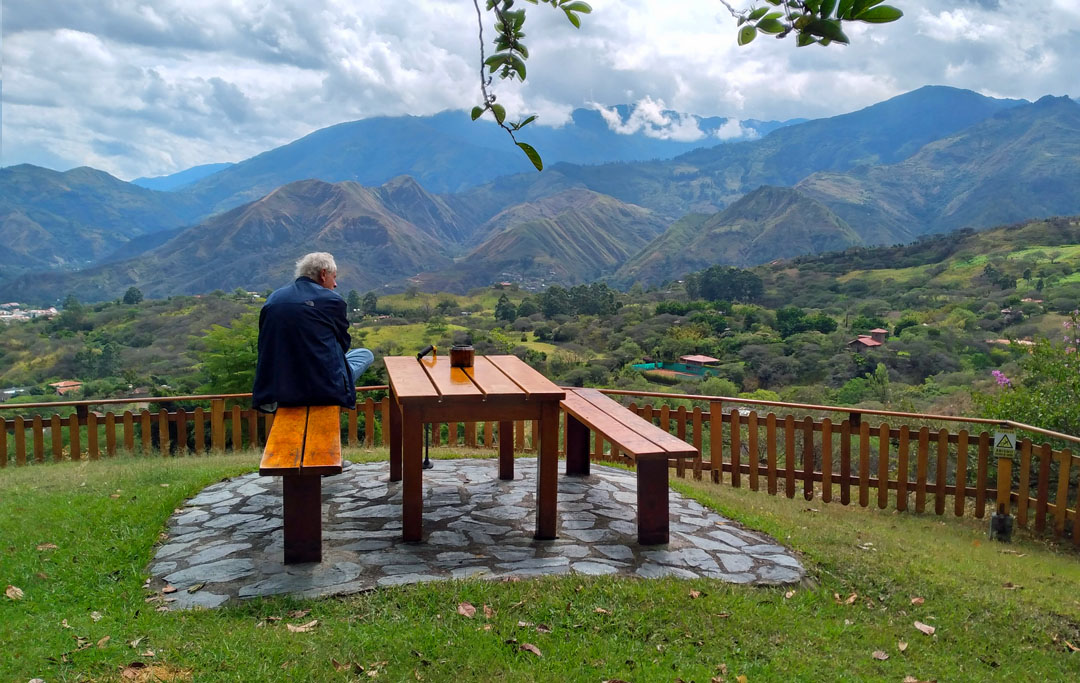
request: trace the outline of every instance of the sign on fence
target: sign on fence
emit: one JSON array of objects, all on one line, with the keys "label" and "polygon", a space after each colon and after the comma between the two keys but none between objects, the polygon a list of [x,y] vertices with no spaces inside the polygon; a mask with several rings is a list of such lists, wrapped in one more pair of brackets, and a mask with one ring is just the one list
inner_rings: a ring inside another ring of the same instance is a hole
[{"label": "sign on fence", "polygon": [[1014,457],[1017,445],[1015,431],[1011,430],[1005,431],[996,431],[994,434],[994,456],[1001,458],[1010,458]]}]

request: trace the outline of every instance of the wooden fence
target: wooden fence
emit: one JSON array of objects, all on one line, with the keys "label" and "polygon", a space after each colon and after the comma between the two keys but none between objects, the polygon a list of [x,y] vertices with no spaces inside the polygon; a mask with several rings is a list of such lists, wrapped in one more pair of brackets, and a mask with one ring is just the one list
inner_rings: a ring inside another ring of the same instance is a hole
[{"label": "wooden fence", "polygon": [[[631,400],[630,409],[696,447],[699,454],[692,462],[672,461],[677,477],[711,478],[715,482],[795,498],[800,488],[804,499],[884,509],[983,518],[989,511],[1010,510],[1020,526],[1069,538],[1080,547],[1080,458],[1068,450],[1022,438],[1012,458],[994,458],[991,427],[998,424],[1075,443],[1080,439],[1020,425],[987,420],[708,397],[608,390],[609,394]],[[274,417],[242,406],[248,395],[143,398],[143,402],[159,405],[201,401],[210,407],[96,412],[90,407],[131,403],[120,399],[49,404],[7,405],[4,410],[66,407],[69,415],[0,415],[0,466],[112,457],[121,451],[137,455],[186,455],[260,448],[270,430]],[[388,424],[389,399],[365,397],[352,410],[342,410],[342,438],[349,447],[385,446],[383,425]],[[500,438],[496,423],[433,424],[430,445],[438,447],[495,448]],[[538,440],[537,423],[516,422],[512,436],[517,452],[532,452]],[[617,451],[596,436],[591,447],[593,460],[624,461]],[[364,387],[361,392],[383,394],[387,387]],[[647,403],[642,400],[672,400],[680,406]],[[786,412],[757,412],[756,407]]]}]

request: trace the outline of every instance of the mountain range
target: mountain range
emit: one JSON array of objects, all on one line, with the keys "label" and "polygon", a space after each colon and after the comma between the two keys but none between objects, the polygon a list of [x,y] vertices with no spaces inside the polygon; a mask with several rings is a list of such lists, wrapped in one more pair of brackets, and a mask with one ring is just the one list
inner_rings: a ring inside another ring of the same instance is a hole
[{"label": "mountain range", "polygon": [[[362,290],[416,283],[424,287],[459,291],[497,279],[522,279],[538,286],[606,278],[617,284],[662,282],[715,263],[744,266],[857,245],[905,242],[922,235],[965,227],[983,228],[1027,218],[1080,213],[1080,104],[1066,98],[1045,97],[1034,103],[995,99],[952,88],[926,87],[850,114],[778,127],[758,140],[720,144],[664,159],[591,165],[556,163],[543,171],[506,175],[476,185],[475,165],[462,164],[448,147],[444,158],[460,175],[463,191],[435,194],[416,176],[391,177],[374,184],[332,177],[350,168],[357,177],[369,171],[333,128],[205,176],[172,193],[144,189],[87,168],[63,174],[27,166],[0,169],[0,238],[25,250],[32,268],[74,265],[55,252],[75,249],[80,228],[96,246],[75,252],[93,265],[82,272],[11,278],[0,287],[0,299],[47,300],[75,290],[88,299],[114,297],[133,284],[151,295],[235,288],[263,289],[286,281],[296,255],[315,249],[333,250],[348,277],[345,286]],[[320,179],[289,182],[260,195],[263,186],[300,169]],[[19,241],[18,233],[30,221],[40,228],[36,238]],[[214,212],[245,194],[259,195],[245,205]],[[488,159],[516,151],[504,142]],[[415,131],[418,121],[403,117],[402,130]],[[401,153],[403,165],[424,158]]]}]

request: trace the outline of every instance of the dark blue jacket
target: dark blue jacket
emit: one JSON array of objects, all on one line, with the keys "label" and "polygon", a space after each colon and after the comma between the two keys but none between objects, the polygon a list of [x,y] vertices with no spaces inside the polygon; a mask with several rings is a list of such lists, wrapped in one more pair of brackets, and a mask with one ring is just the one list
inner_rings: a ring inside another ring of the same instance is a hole
[{"label": "dark blue jacket", "polygon": [[344,355],[351,345],[345,302],[341,296],[306,277],[300,277],[292,284],[277,290],[270,295],[260,312],[257,365],[253,391],[253,406],[271,413],[277,406],[328,405],[354,406],[356,401],[355,382]]}]

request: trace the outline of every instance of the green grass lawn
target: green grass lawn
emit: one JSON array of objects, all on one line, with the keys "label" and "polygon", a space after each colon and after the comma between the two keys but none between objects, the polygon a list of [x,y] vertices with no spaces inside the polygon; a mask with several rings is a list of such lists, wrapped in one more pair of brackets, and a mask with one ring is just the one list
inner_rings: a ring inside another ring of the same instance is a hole
[{"label": "green grass lawn", "polygon": [[[22,589],[22,599],[0,598],[0,680],[124,680],[123,667],[138,661],[143,679],[252,680],[605,681],[672,681],[849,680],[1080,680],[1080,589],[1080,554],[1021,532],[1012,546],[987,542],[982,522],[811,503],[683,480],[676,487],[722,513],[768,533],[801,553],[812,580],[796,588],[746,588],[709,581],[568,577],[513,582],[457,581],[387,589],[347,597],[305,600],[276,597],[209,611],[159,612],[143,587],[148,565],[171,511],[207,484],[254,468],[252,455],[182,459],[129,459],[0,470],[0,585]],[[385,451],[346,453],[353,460],[385,457]],[[477,608],[471,619],[458,613],[464,601]],[[933,636],[916,630],[915,621],[934,627]],[[317,620],[308,632],[288,629]]]}]

